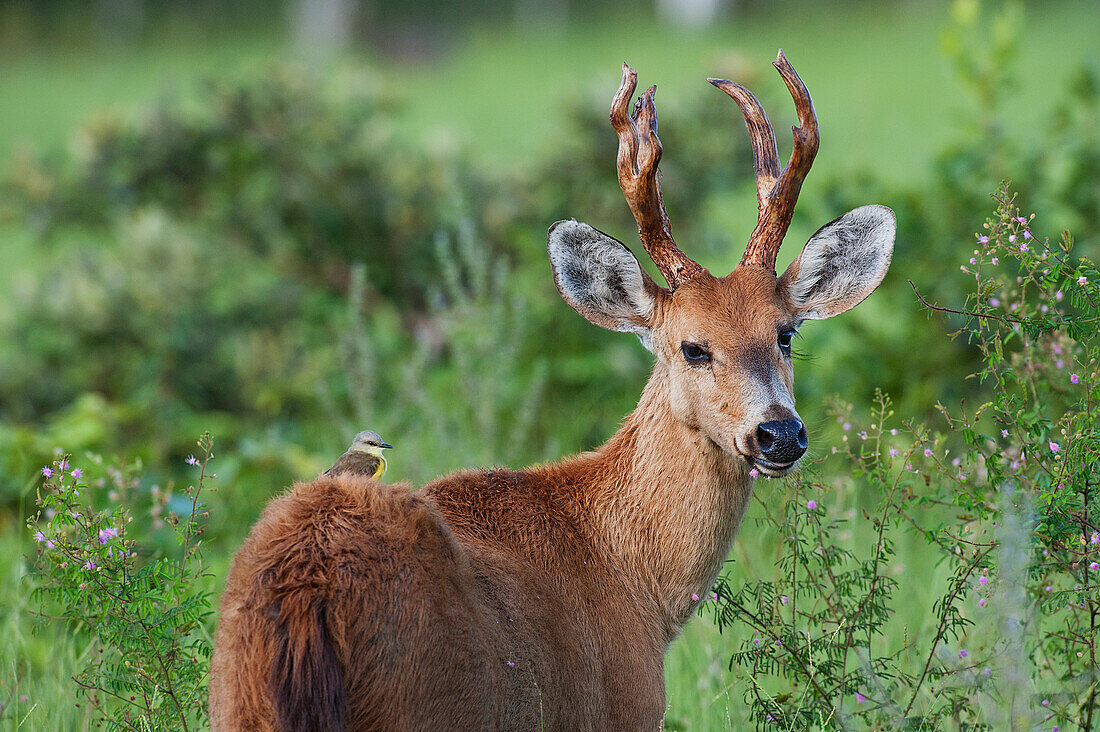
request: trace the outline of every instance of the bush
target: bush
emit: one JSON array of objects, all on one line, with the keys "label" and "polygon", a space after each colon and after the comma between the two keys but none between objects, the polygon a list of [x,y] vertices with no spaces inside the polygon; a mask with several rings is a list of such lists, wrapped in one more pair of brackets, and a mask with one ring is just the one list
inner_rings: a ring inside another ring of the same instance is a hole
[{"label": "bush", "polygon": [[[833,485],[808,472],[791,483],[789,500],[772,510],[766,503],[763,523],[778,535],[783,547],[772,576],[746,582],[721,580],[711,609],[721,627],[741,626],[752,630],[732,659],[752,681],[745,694],[758,727],[890,726],[900,728],[1022,728],[1049,721],[1091,730],[1098,710],[1095,624],[1100,607],[1100,512],[1095,505],[1100,466],[1100,414],[1096,409],[1100,355],[1100,274],[1089,259],[1070,260],[1071,237],[1053,245],[1032,235],[1033,217],[1022,217],[1005,187],[964,271],[975,287],[962,309],[928,306],[961,322],[956,334],[976,347],[983,361],[973,378],[982,385],[980,403],[951,409],[938,404],[946,427],[937,433],[917,419],[898,425],[889,397],[879,394],[874,411],[861,421],[846,404],[836,405],[845,448],[816,469],[840,476]],[[907,544],[906,563],[935,560],[940,569],[899,567],[901,544]],[[903,626],[897,612],[913,601],[932,612],[919,621],[910,606]],[[875,510],[845,511],[845,507],[876,504]]]}]

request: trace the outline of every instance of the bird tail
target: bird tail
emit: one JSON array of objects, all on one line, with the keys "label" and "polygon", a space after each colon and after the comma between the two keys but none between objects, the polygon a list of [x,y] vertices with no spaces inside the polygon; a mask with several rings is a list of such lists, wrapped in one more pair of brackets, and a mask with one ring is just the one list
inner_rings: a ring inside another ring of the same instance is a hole
[{"label": "bird tail", "polygon": [[276,729],[285,732],[297,730],[315,730],[319,732],[342,732],[345,728],[347,709],[342,665],[337,657],[335,645],[326,620],[326,603],[323,598],[303,588],[269,604],[267,614],[273,641],[273,656],[268,679],[268,689],[276,711]]}]

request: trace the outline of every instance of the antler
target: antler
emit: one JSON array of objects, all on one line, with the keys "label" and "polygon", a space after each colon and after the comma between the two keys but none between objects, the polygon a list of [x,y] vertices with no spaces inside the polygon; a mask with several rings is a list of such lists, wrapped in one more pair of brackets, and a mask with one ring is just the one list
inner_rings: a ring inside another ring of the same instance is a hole
[{"label": "antler", "polygon": [[721,89],[737,102],[743,113],[752,145],[759,209],[758,222],[750,238],[740,265],[774,269],[778,251],[790,223],[801,186],[812,164],[819,146],[819,134],[816,116],[808,90],[781,49],[773,65],[779,70],[794,100],[800,124],[793,127],[794,145],[787,167],[781,170],[773,130],[761,105],[751,92],[739,84],[723,79],[707,79],[711,83]]},{"label": "antler", "polygon": [[702,267],[679,250],[672,237],[668,217],[662,201],[658,166],[663,151],[657,135],[657,121],[654,99],[656,86],[652,86],[637,100],[632,112],[628,113],[628,104],[636,89],[637,73],[624,62],[622,82],[611,104],[610,121],[620,140],[617,161],[617,170],[620,186],[638,225],[640,238],[646,251],[672,289],[703,271]]}]

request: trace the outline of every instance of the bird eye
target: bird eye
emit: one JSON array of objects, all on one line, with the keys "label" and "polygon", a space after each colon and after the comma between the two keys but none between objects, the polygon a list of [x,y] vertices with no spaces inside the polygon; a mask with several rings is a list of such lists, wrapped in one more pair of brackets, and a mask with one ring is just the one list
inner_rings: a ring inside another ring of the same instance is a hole
[{"label": "bird eye", "polygon": [[789,356],[791,352],[792,339],[795,334],[795,330],[784,330],[779,333],[778,338],[778,344],[782,353]]},{"label": "bird eye", "polygon": [[681,349],[684,356],[688,363],[692,365],[702,365],[711,362],[711,354],[698,344],[687,342],[686,341],[681,343]]}]

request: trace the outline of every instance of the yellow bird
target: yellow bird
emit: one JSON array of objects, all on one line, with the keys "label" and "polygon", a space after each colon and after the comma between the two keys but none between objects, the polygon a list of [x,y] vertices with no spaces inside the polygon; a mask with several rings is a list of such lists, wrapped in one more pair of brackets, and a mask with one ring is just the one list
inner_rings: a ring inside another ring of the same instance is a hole
[{"label": "yellow bird", "polygon": [[387,462],[383,454],[383,450],[392,448],[375,431],[367,430],[358,433],[349,448],[334,464],[329,470],[325,471],[325,476],[332,476],[342,473],[348,473],[370,477],[378,481],[383,475],[387,467]]}]

